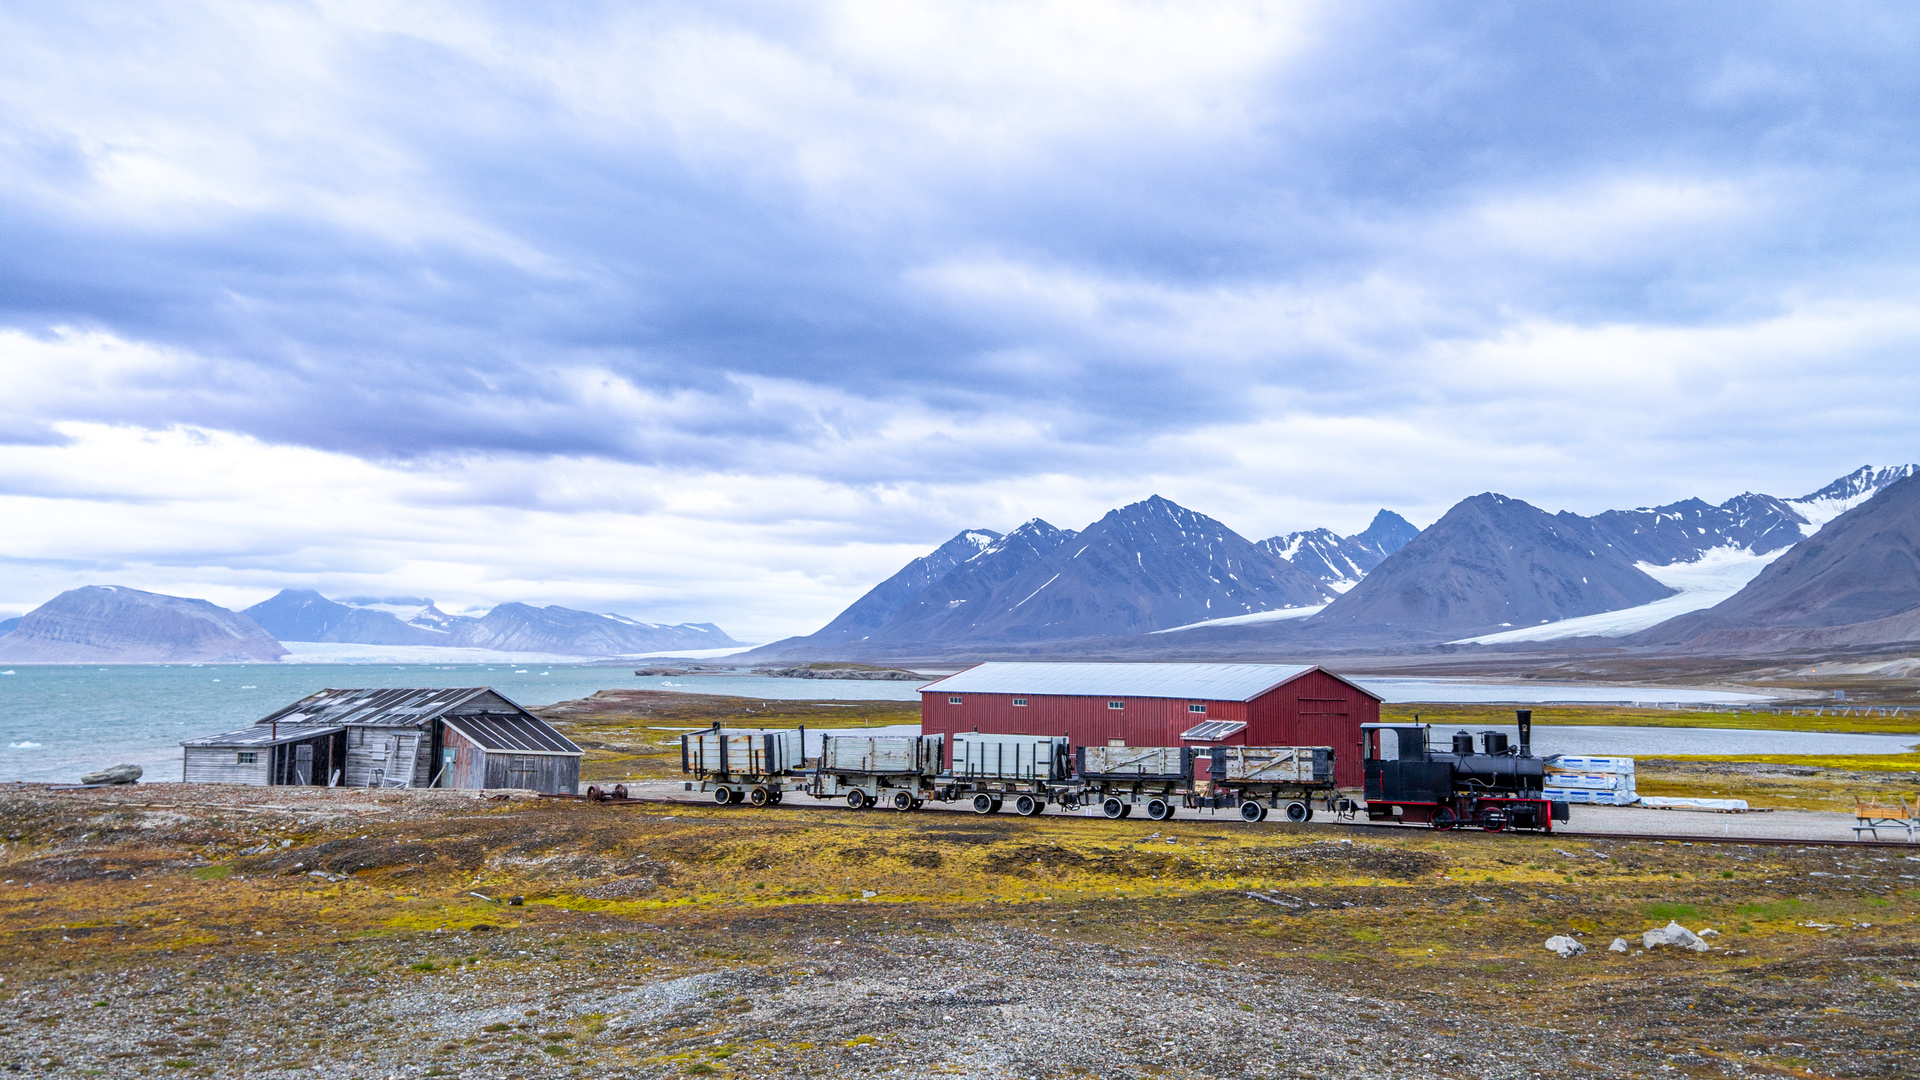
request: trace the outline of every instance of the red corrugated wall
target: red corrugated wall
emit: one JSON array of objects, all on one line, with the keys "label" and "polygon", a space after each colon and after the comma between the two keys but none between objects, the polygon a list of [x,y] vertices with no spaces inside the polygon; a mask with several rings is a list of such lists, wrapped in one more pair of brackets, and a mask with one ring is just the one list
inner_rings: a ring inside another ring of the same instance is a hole
[{"label": "red corrugated wall", "polygon": [[[1378,722],[1378,700],[1316,669],[1249,702],[1184,699],[923,692],[921,715],[924,734],[950,734],[967,731],[1068,736],[1074,745],[1105,745],[1114,738],[1134,746],[1178,746],[1180,733],[1207,719],[1245,721],[1249,727],[1223,742],[1237,745],[1330,746],[1336,749],[1336,780],[1341,786],[1358,787],[1362,782],[1360,723]],[[1123,701],[1123,709],[1109,709],[1108,701]],[[1205,705],[1205,713],[1191,712],[1189,705]],[[1015,697],[1025,697],[1027,706],[1013,706]],[[959,706],[948,702],[953,695],[963,699]]]}]

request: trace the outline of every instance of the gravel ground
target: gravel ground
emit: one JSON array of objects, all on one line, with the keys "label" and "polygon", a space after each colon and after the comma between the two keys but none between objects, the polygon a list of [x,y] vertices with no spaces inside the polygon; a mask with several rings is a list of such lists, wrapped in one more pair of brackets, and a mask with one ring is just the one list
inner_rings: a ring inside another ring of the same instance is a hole
[{"label": "gravel ground", "polygon": [[[376,949],[342,957],[281,956],[297,980],[227,998],[232,978],[259,979],[259,971],[221,963],[183,977],[136,969],[102,974],[83,985],[30,987],[1,1007],[0,1055],[11,1069],[29,1073],[120,1076],[186,1070],[202,1075],[249,1076],[282,1069],[324,1077],[444,1074],[484,1077],[552,1075],[659,1076],[712,1072],[795,1077],[830,1075],[981,1078],[1072,1076],[1518,1078],[1558,1072],[1580,1058],[1581,1038],[1449,1009],[1443,1021],[1391,1003],[1333,992],[1302,979],[1217,967],[1151,952],[1060,941],[1039,931],[994,927],[967,933],[902,933],[885,940],[811,939],[778,961],[633,984],[611,963],[581,984],[568,984],[550,964],[501,970],[521,950],[511,934],[465,943],[487,959],[428,981],[355,975],[355,964],[384,959]],[[614,932],[595,946],[601,954],[648,951],[644,938]],[[1457,1035],[1494,1027],[1503,1031],[1499,1045]],[[1600,1075],[1635,1075],[1639,1069],[1621,1060]]]},{"label": "gravel ground", "polygon": [[[1264,825],[1194,818],[1171,824],[784,807],[781,811],[592,804],[443,792],[258,789],[170,784],[57,795],[31,785],[0,787],[0,1070],[42,1076],[611,1077],[721,1076],[1190,1077],[1920,1077],[1910,1043],[1920,996],[1920,857],[1883,849],[1773,848]],[[1638,931],[1673,919],[1716,932],[1709,953],[1639,949]],[[1563,933],[1585,939],[1588,954],[1562,960],[1541,943]]]}]

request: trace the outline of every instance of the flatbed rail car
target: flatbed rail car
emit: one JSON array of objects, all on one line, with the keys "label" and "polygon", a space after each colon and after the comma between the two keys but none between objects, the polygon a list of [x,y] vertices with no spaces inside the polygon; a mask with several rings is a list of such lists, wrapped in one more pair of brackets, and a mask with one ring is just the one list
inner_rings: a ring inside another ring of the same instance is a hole
[{"label": "flatbed rail car", "polygon": [[940,797],[945,800],[967,799],[977,814],[997,813],[1009,799],[1018,815],[1035,816],[1044,810],[1054,786],[1067,780],[1072,770],[1068,737],[968,732],[954,734],[951,768],[940,777]]},{"label": "flatbed rail car", "polygon": [[881,804],[899,810],[919,809],[927,800],[940,797],[939,780],[944,758],[944,736],[844,734],[825,733],[817,765],[806,775],[796,789],[821,799],[841,798],[853,810]]},{"label": "flatbed rail car", "polygon": [[[1442,831],[1464,825],[1496,832],[1511,828],[1552,832],[1553,822],[1570,820],[1569,803],[1545,797],[1546,760],[1531,755],[1531,710],[1517,710],[1519,745],[1509,748],[1505,732],[1483,731],[1481,752],[1475,751],[1473,734],[1462,730],[1453,736],[1448,751],[1434,750],[1429,725],[1420,723],[1363,724],[1366,809],[1370,820],[1429,825]],[[1389,731],[1396,735],[1395,755],[1389,759],[1382,752],[1381,733]]]},{"label": "flatbed rail car", "polygon": [[750,729],[723,729],[716,725],[713,729],[685,734],[681,738],[683,773],[693,776],[685,788],[712,793],[716,805],[743,804],[758,806],[779,803],[793,773],[804,767],[804,728],[780,730]]}]

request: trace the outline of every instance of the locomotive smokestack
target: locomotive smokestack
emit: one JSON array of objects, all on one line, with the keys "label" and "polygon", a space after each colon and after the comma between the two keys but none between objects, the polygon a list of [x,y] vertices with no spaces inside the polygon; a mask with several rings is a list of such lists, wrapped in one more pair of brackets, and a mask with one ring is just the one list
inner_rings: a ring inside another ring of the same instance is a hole
[{"label": "locomotive smokestack", "polygon": [[1518,733],[1519,757],[1530,757],[1531,710],[1516,710],[1516,718]]}]

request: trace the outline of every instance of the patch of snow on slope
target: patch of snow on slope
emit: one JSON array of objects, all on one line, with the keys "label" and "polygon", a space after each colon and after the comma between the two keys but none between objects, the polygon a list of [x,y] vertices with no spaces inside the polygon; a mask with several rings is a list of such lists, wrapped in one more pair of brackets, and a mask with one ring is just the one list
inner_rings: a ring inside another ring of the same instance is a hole
[{"label": "patch of snow on slope", "polygon": [[1488,644],[1554,640],[1583,636],[1620,637],[1646,629],[1680,614],[1711,607],[1734,595],[1789,547],[1758,556],[1745,548],[1725,547],[1707,550],[1697,561],[1660,566],[1639,562],[1636,567],[1667,586],[1680,590],[1677,594],[1638,606],[1464,639],[1453,644]]},{"label": "patch of snow on slope", "polygon": [[1251,624],[1304,618],[1316,614],[1324,609],[1325,605],[1317,605],[1273,610],[1207,620],[1152,632],[1158,634],[1169,633],[1203,627],[1213,627]]}]

